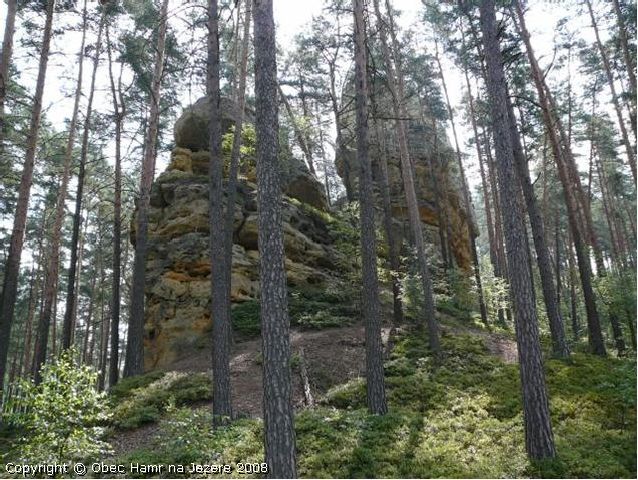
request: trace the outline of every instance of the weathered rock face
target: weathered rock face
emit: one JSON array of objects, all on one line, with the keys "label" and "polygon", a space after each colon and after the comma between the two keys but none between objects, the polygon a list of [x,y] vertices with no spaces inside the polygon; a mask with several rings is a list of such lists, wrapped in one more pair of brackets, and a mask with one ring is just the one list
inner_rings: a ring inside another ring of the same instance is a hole
[{"label": "weathered rock face", "polygon": [[[408,141],[412,163],[414,167],[416,192],[422,221],[434,230],[440,227],[437,212],[437,201],[433,181],[433,175],[437,178],[436,186],[439,191],[439,198],[444,217],[447,222],[448,236],[457,265],[468,272],[472,265],[472,254],[469,233],[477,235],[478,231],[470,215],[465,209],[460,186],[459,174],[453,155],[453,151],[447,142],[445,131],[439,129],[435,133],[430,121],[420,114],[421,110],[417,100],[413,99],[408,102]],[[384,151],[387,159],[393,216],[402,223],[407,220],[407,209],[401,172],[401,163],[398,148],[398,139],[394,129],[394,121],[384,120],[377,131],[370,122],[369,138],[370,146],[369,152],[372,164],[374,179],[378,184],[380,177],[380,156]],[[356,155],[356,138],[354,134],[354,111],[345,109],[340,119],[343,135],[343,144],[338,148],[336,161],[338,173],[354,194],[358,193],[358,165]],[[394,117],[386,89],[379,88],[376,97],[377,117],[389,119]],[[438,236],[431,231],[427,239],[434,244],[438,242]],[[440,161],[430,163],[436,150]],[[380,194],[377,194],[379,210],[382,204]],[[407,232],[409,228],[405,227],[397,230]]]},{"label": "weathered rock face", "polygon": [[[206,102],[200,100],[182,116],[175,126],[176,147],[173,152],[170,165],[153,183],[149,216],[145,334],[145,368],[149,369],[165,367],[184,355],[209,344],[212,325],[210,317],[210,289],[208,152],[202,149],[207,147],[206,116],[201,112],[194,116],[194,112]],[[309,204],[318,209],[326,207],[321,184],[308,174],[301,162],[289,158],[283,172],[285,194],[283,206],[284,236],[288,282],[291,287],[318,288],[339,281],[339,273],[335,268],[339,254],[332,246],[331,234],[321,217],[304,205]],[[256,188],[249,169],[247,176],[240,179],[235,210],[232,282],[231,296],[234,302],[256,298],[259,290],[258,274],[259,270]],[[233,118],[225,113],[233,110],[230,104],[224,112],[224,125],[227,131]]]}]

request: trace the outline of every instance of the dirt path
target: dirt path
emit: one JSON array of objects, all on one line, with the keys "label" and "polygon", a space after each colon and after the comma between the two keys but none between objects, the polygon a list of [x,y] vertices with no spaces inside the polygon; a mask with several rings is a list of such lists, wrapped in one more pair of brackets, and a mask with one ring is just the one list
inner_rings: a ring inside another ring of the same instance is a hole
[{"label": "dirt path", "polygon": [[[291,330],[293,401],[295,408],[303,408],[306,404],[302,378],[300,374],[300,352],[303,351],[303,360],[306,366],[310,388],[315,400],[331,387],[365,375],[365,333],[362,325],[312,331]],[[237,343],[233,346],[231,362],[231,376],[234,413],[238,416],[256,417],[261,415],[263,394],[261,338]],[[468,334],[482,338],[488,350],[506,363],[517,363],[517,349],[515,341],[505,335],[473,328],[450,326],[442,326],[443,330],[456,334]],[[141,446],[149,444],[158,429],[157,422],[134,430],[119,432],[112,442],[116,455],[120,455]],[[210,352],[201,353],[178,361],[172,365],[171,370],[186,372],[210,371]],[[390,330],[388,326],[382,330],[383,343],[387,346]]]},{"label": "dirt path", "polygon": [[[363,325],[313,331],[291,330],[291,336],[293,395],[293,404],[298,408],[305,405],[304,391],[299,369],[300,351],[304,352],[303,359],[307,368],[311,391],[315,398],[333,386],[344,383],[351,379],[364,375],[364,360],[365,350]],[[237,416],[257,416],[261,415],[263,394],[261,338],[234,344],[231,362],[231,379],[233,390],[233,406]],[[179,371],[209,371],[210,358],[207,354],[187,358],[174,363],[171,369]],[[387,343],[390,328],[383,328],[383,343]]]}]

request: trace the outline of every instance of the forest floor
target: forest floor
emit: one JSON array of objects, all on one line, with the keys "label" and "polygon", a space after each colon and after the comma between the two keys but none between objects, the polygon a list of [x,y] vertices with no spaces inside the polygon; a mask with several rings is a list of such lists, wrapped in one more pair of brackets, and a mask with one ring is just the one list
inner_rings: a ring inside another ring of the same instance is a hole
[{"label": "forest floor", "polygon": [[[308,372],[313,372],[311,390],[320,395],[326,392],[329,387],[346,383],[365,375],[365,331],[362,325],[313,331],[291,329],[291,349],[294,362],[304,360]],[[231,375],[233,403],[236,417],[261,417],[263,396],[261,338],[234,343],[231,364]],[[458,334],[470,333],[483,339],[489,352],[506,363],[517,363],[517,343],[507,334],[491,332],[475,328],[443,325],[443,331]],[[158,432],[158,424],[150,423],[137,429],[127,430],[114,437],[112,444],[117,457],[149,444]],[[190,373],[197,372],[210,372],[210,355],[200,352],[177,361],[171,366],[170,371]],[[293,403],[298,410],[308,405],[304,392],[304,382],[299,372],[293,372]],[[382,340],[387,352],[391,328],[386,327],[382,329]],[[197,405],[212,408],[212,401],[204,401]]]},{"label": "forest floor", "polygon": [[[510,332],[493,332],[441,314],[444,359],[436,366],[430,356],[423,331],[412,325],[382,329],[386,351],[385,371],[390,413],[383,417],[369,415],[365,408],[364,362],[365,358],[364,329],[359,325],[321,330],[291,330],[293,396],[295,404],[299,474],[306,477],[589,477],[636,478],[636,365],[633,359],[600,358],[577,352],[569,362],[547,359],[545,365],[559,459],[550,463],[530,464],[525,455],[516,344]],[[116,461],[167,464],[261,462],[263,458],[261,408],[261,340],[257,338],[234,344],[231,366],[234,408],[238,420],[221,430],[211,430],[210,358],[203,351],[175,363],[169,372],[156,372],[123,382],[114,393],[116,425],[110,439]],[[315,405],[307,406],[300,366],[305,366]]]},{"label": "forest floor", "polygon": [[[316,393],[325,393],[328,387],[346,383],[364,375],[365,345],[365,333],[362,325],[339,328],[332,328],[316,331],[291,329],[291,350],[294,364],[303,360],[312,376],[313,381],[312,390]],[[231,364],[231,375],[233,403],[236,417],[261,417],[263,394],[261,338],[234,343]],[[148,444],[159,429],[156,423],[149,423],[137,429],[125,430],[113,438],[112,445],[117,456],[124,454]],[[184,373],[203,372],[210,373],[210,353],[200,351],[194,355],[183,358],[171,365],[170,370]],[[304,386],[300,373],[293,371],[293,402],[296,408],[303,408],[307,402],[304,393]],[[382,341],[387,345],[390,328],[382,328]],[[212,408],[212,401],[200,402],[207,407]]]}]

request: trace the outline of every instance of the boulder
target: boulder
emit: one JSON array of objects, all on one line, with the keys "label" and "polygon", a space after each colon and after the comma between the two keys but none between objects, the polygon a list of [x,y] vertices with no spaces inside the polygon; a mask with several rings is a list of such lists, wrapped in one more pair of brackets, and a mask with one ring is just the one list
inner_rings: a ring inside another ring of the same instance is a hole
[{"label": "boulder", "polygon": [[[145,369],[164,368],[195,350],[209,345],[212,323],[210,312],[209,202],[207,110],[206,99],[201,99],[186,109],[175,125],[175,145],[168,168],[159,175],[152,186],[149,212],[148,245],[146,272]],[[333,246],[334,241],[321,213],[327,208],[323,187],[308,171],[303,163],[289,153],[282,155],[282,185],[285,195],[282,204],[282,215],[288,284],[298,288],[322,288],[339,283],[343,274],[338,267],[340,254]],[[259,264],[256,189],[254,178],[242,176],[239,180],[235,209],[233,257],[231,277],[231,301],[238,302],[257,299],[259,292]],[[235,107],[224,99],[223,128],[228,131],[234,119]],[[135,222],[132,222],[131,239],[135,241]]]}]

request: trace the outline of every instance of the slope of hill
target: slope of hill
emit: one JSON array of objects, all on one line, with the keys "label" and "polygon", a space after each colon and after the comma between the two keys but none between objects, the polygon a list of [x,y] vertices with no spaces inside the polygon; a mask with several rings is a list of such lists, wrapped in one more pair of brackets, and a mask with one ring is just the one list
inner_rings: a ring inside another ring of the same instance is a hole
[{"label": "slope of hill", "polygon": [[[546,368],[558,455],[556,462],[532,465],[526,458],[515,344],[507,334],[491,332],[445,317],[442,340],[446,354],[439,365],[435,365],[427,349],[423,332],[411,323],[393,331],[385,366],[391,413],[383,417],[369,415],[365,408],[365,383],[358,375],[363,366],[363,329],[359,326],[313,332],[293,332],[297,442],[300,475],[306,477],[584,477],[634,478],[636,474],[636,444],[635,361],[628,359],[604,359],[577,352],[571,361],[546,360]],[[231,464],[237,477],[237,463],[262,462],[262,423],[259,417],[261,371],[257,340],[236,344],[233,365],[236,407],[242,418],[217,431],[212,431],[208,375],[194,374],[207,368],[206,358],[196,357],[177,365],[178,373],[153,374],[133,380],[137,386],[122,384],[115,393],[118,404],[146,404],[145,398],[165,398],[154,414],[137,423],[141,429],[114,429],[112,436],[118,462],[148,464]],[[302,348],[311,390],[316,401],[313,407],[305,405],[299,353]],[[118,423],[125,424],[126,409],[120,410]],[[171,382],[179,382],[179,388],[171,387]],[[200,392],[190,397],[183,392]]]}]

